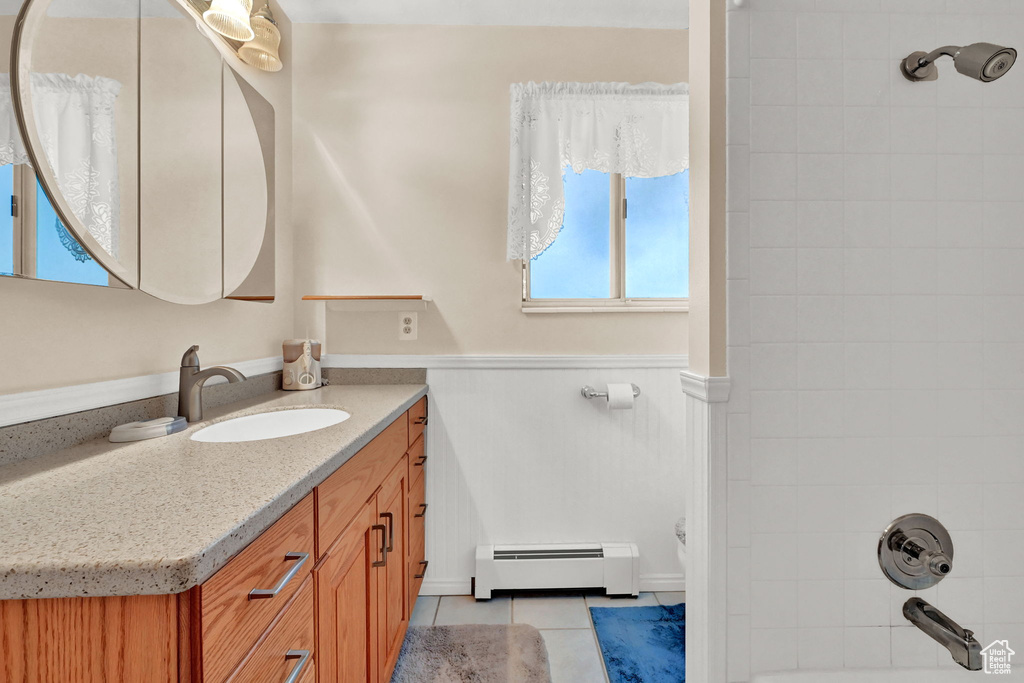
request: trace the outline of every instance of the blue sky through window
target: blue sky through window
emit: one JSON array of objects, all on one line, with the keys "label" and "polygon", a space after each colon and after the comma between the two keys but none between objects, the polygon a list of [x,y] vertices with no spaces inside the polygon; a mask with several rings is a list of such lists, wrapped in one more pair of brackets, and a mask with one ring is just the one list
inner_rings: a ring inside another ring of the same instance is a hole
[{"label": "blue sky through window", "polygon": [[627,298],[688,298],[688,235],[689,173],[685,171],[674,175],[654,178],[626,178],[626,195],[628,203],[628,215],[626,223],[626,260],[625,273]]},{"label": "blue sky through window", "polygon": [[84,284],[109,285],[108,275],[103,267],[91,259],[81,262],[77,261],[70,251],[62,243],[56,226],[57,217],[41,187],[37,183],[37,271],[36,276],[41,279]]},{"label": "blue sky through window", "polygon": [[[625,225],[625,293],[627,298],[688,298],[688,253],[689,171],[657,178],[625,178],[628,215]],[[606,299],[618,296],[611,293],[610,232],[610,174],[589,170],[577,174],[567,168],[564,177],[565,221],[559,236],[548,249],[530,263],[531,299]]]},{"label": "blue sky through window", "polygon": [[[37,183],[36,210],[36,278],[73,283],[109,285],[108,276],[104,268],[91,259],[82,262],[78,261],[61,241],[61,237],[57,229],[57,217],[41,187]],[[9,209],[14,189],[14,166],[9,164],[0,166],[0,235],[0,274],[11,275],[14,271],[14,220]]]},{"label": "blue sky through window", "polygon": [[530,263],[531,298],[608,298],[610,294],[610,227],[609,218],[610,182],[608,174],[590,170],[577,174],[568,168],[564,175],[565,217],[563,226],[556,240],[539,256]]}]

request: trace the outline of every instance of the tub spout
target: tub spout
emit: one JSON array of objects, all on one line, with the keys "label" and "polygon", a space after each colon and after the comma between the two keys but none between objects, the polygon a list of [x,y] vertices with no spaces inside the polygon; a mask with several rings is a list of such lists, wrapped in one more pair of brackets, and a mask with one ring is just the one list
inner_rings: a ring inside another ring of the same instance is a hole
[{"label": "tub spout", "polygon": [[964,629],[939,610],[922,599],[915,597],[910,599],[904,604],[903,611],[904,616],[927,635],[947,649],[958,664],[971,671],[981,670],[983,666],[981,652],[982,648],[971,630]]}]

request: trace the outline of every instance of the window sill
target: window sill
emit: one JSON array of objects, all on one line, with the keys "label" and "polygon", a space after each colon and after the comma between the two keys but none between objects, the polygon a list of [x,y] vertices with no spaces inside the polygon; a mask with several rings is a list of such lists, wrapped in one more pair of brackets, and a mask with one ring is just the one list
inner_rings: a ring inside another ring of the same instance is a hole
[{"label": "window sill", "polygon": [[596,305],[562,302],[532,302],[522,302],[522,312],[526,314],[551,314],[556,313],[567,314],[590,313],[679,313],[688,312],[689,308],[688,301],[660,302],[643,303],[637,302],[601,304]]}]

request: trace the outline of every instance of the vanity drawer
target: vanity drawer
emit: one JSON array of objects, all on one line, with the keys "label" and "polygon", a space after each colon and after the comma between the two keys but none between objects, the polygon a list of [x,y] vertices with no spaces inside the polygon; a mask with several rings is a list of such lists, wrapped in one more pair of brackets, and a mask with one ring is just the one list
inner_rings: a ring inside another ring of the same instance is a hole
[{"label": "vanity drawer", "polygon": [[417,480],[422,480],[426,467],[427,457],[425,453],[425,437],[422,436],[415,441],[409,449],[408,453],[409,457],[410,480],[414,485]]},{"label": "vanity drawer", "polygon": [[403,414],[340,468],[317,487],[318,545],[319,552],[323,554],[329,549],[359,511],[405,454],[408,443],[408,426],[406,418]]},{"label": "vanity drawer", "polygon": [[423,397],[407,411],[409,427],[409,443],[410,445],[419,437],[423,434],[427,421],[427,397]]},{"label": "vanity drawer", "polygon": [[315,635],[313,579],[308,575],[293,600],[275,621],[267,635],[228,679],[229,683],[283,683],[301,667],[294,680],[307,680],[314,669],[314,651]]},{"label": "vanity drawer", "polygon": [[314,503],[312,494],[305,498],[201,586],[201,606],[203,677],[204,683],[219,683],[224,680],[256,642],[309,575],[315,561]]}]

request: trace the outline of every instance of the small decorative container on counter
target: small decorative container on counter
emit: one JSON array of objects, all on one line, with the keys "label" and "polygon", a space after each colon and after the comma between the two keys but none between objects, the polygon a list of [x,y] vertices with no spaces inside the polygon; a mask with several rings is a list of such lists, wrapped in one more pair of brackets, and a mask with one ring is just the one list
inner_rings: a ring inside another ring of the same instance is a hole
[{"label": "small decorative container on counter", "polygon": [[283,390],[306,390],[321,387],[321,343],[316,340],[293,339],[283,342],[283,364],[282,386]]}]

